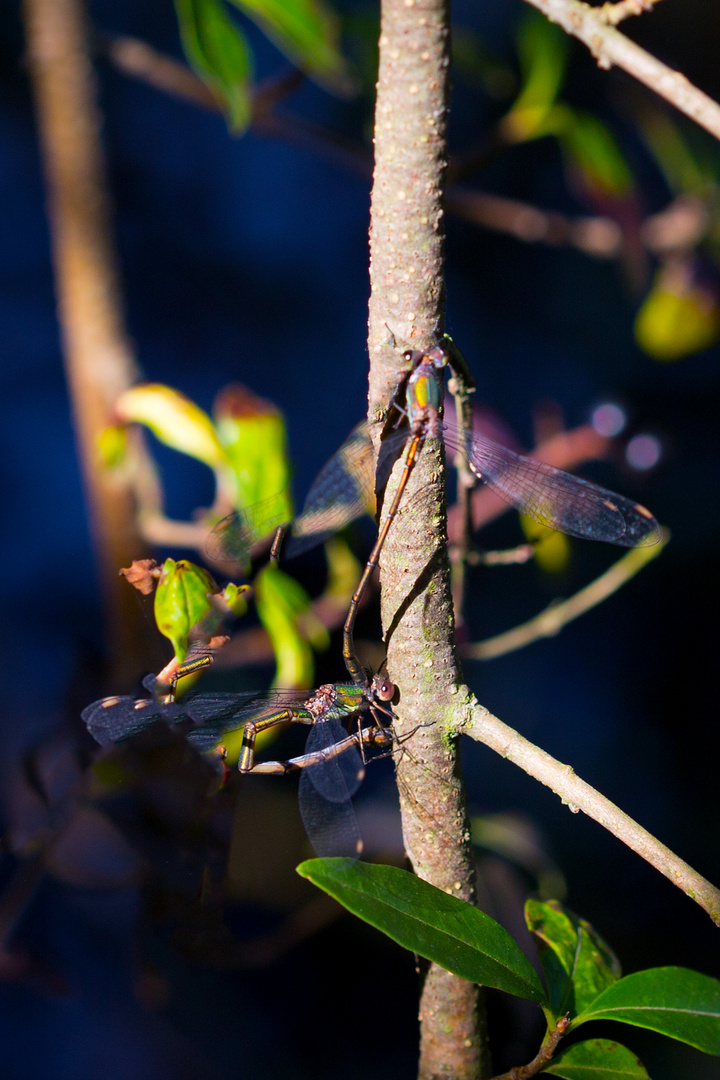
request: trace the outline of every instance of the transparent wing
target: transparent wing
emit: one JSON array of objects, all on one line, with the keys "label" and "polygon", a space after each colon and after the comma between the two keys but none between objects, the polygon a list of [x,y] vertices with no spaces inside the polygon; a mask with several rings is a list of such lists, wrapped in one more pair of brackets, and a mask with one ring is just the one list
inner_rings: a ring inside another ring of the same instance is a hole
[{"label": "transparent wing", "polygon": [[366,422],[355,427],[350,435],[326,464],[316,478],[307,497],[301,514],[294,522],[285,549],[286,557],[294,557],[325,541],[352,521],[366,513],[372,513],[375,505],[375,481],[372,450]]},{"label": "transparent wing", "polygon": [[91,734],[101,746],[122,741],[141,732],[158,720],[165,718],[165,707],[161,706],[153,699],[136,699],[130,696],[105,697],[86,707],[80,715]]},{"label": "transparent wing", "polygon": [[[660,541],[661,531],[658,522],[646,508],[634,501],[588,481],[531,458],[521,456],[481,435],[474,434],[467,439],[467,457],[470,468],[508,503],[546,526],[579,538],[609,542],[628,547],[652,545]],[[443,433],[447,445],[455,450],[461,450],[456,429],[446,425]]]},{"label": "transparent wing", "polygon": [[[159,720],[175,725],[187,720],[196,725],[187,732],[188,741],[199,751],[212,749],[224,733],[240,728],[249,720],[286,705],[302,704],[303,693],[296,690],[278,690],[273,692],[215,693],[190,692],[177,703],[163,704],[153,697],[137,699],[131,696],[107,697],[93,703],[83,710],[81,718],[96,741],[102,745],[121,742],[138,734]],[[146,688],[151,691],[156,677],[148,676],[144,681]]]},{"label": "transparent wing", "polygon": [[[307,755],[328,751],[328,757],[304,770],[315,788],[328,802],[339,803],[349,800],[358,788],[364,775],[364,767],[356,742],[352,742],[342,725],[337,720],[324,720],[316,723],[310,728],[304,749]],[[347,743],[346,748],[340,753],[332,753],[342,743]]]},{"label": "transparent wing", "polygon": [[[342,855],[355,858],[362,852],[362,843],[351,797],[359,785],[364,771],[360,754],[352,744],[346,751],[320,763],[302,769],[299,784],[299,808],[308,837],[316,854],[322,857]],[[347,740],[346,732],[337,721],[322,721],[311,727],[305,750],[310,753],[333,748],[337,742]]]},{"label": "transparent wing", "polygon": [[246,564],[249,560],[252,548],[261,540],[271,535],[279,526],[287,523],[287,492],[281,492],[247,509],[232,512],[215,525],[205,544],[206,553],[210,559],[218,563],[235,562]]}]

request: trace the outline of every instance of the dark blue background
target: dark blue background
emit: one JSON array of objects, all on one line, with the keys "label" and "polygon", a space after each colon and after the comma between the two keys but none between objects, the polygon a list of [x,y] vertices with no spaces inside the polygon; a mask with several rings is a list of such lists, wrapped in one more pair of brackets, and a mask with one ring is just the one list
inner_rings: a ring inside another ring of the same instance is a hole
[{"label": "dark blue background", "polygon": [[[641,354],[630,337],[636,303],[617,268],[571,252],[526,245],[452,221],[448,222],[448,329],[462,346],[478,379],[480,396],[531,444],[531,410],[541,398],[559,402],[569,426],[584,422],[594,404],[608,396],[627,402],[634,426],[660,434],[667,452],[660,470],[644,481],[606,466],[594,475],[647,503],[674,534],[668,551],[620,594],[560,635],[489,665],[468,664],[466,674],[484,705],[597,786],[712,880],[720,879],[717,801],[717,673],[718,348],[665,367]],[[232,140],[221,118],[165,96],[99,63],[100,91],[128,325],[145,376],[175,386],[208,410],[222,384],[237,379],[278,404],[287,417],[299,495],[365,410],[368,180],[317,154],[254,136]],[[6,1076],[75,1080],[246,1075],[328,1077],[413,1075],[415,986],[411,960],[346,919],[257,972],[188,965],[161,936],[147,930],[137,889],[104,892],[59,881],[49,874],[24,908],[11,943],[42,957],[53,977],[7,983],[0,993],[0,1040]],[[2,776],[10,820],[21,756],[61,729],[81,734],[77,702],[85,661],[100,632],[100,615],[56,322],[42,177],[16,4],[0,8],[0,323],[3,486],[2,577]],[[592,822],[569,814],[556,798],[481,746],[465,752],[472,807],[478,813],[518,810],[534,818],[568,881],[568,903],[597,925],[616,948],[627,970],[679,962],[718,976],[717,932],[699,909]],[[469,609],[474,639],[525,620],[561,590],[574,591],[607,565],[614,554],[575,543],[571,575],[561,584],[545,581],[534,567],[475,574]],[[663,5],[641,29],[649,46],[718,98],[717,17],[698,2],[678,13]],[[545,141],[507,154],[478,179],[482,187],[573,214],[589,211],[566,192],[556,147]],[[98,28],[138,36],[166,53],[181,55],[170,0],[98,0],[89,6]],[[644,1058],[655,1078],[720,1076],[715,1062],[635,1033],[615,1032]],[[567,92],[578,105],[608,110],[631,99],[630,79],[598,72],[578,47]],[[368,116],[306,84],[287,107],[358,140]],[[163,458],[170,513],[184,515],[210,498],[209,476],[168,455]],[[463,4],[454,9],[458,25],[475,25],[492,47],[511,58],[513,6]],[[465,149],[494,113],[478,91],[459,85],[452,129],[454,149]],[[649,211],[661,208],[667,193],[628,131],[628,151],[637,158]],[[149,955],[169,992],[151,1009],[137,986]],[[279,70],[284,60],[251,28],[259,75]],[[493,529],[492,542],[513,541],[517,525],[509,520]],[[532,1041],[519,1048],[504,1067],[533,1056]],[[516,1005],[493,1006],[513,1027]],[[242,926],[265,925],[252,907]],[[6,884],[18,868],[6,860]]]}]

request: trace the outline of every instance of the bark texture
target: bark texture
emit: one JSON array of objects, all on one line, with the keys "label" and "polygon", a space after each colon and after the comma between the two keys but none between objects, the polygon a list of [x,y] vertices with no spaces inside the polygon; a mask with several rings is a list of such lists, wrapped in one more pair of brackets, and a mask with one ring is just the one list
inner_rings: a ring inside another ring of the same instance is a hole
[{"label": "bark texture", "polygon": [[[382,7],[371,232],[371,295],[369,313],[370,390],[369,419],[377,437],[403,370],[402,349],[433,347],[443,308],[443,193],[446,158],[449,10],[444,0],[385,0]],[[388,650],[388,671],[399,690],[400,731],[438,718],[459,680],[447,552],[443,447],[436,444],[423,446],[398,518],[390,531],[381,561],[383,626]],[[473,903],[475,887],[465,796],[454,744],[445,740],[439,723],[416,732],[397,765],[406,853],[415,873],[438,887]],[[479,988],[431,964],[424,976],[420,1011],[421,1029],[420,1078],[445,1077],[476,1079],[489,1074]],[[389,499],[397,471],[388,486]]]}]

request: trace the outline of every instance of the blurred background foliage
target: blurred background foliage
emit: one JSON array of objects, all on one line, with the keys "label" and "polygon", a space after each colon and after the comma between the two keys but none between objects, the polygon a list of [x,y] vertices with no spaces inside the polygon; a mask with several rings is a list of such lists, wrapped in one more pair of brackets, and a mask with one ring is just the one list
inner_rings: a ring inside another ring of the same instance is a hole
[{"label": "blurred background foliage", "polygon": [[[18,2],[8,0],[0,13],[2,240],[1,319],[4,459],[2,752],[3,859],[0,877],[2,1040],[8,1076],[175,1077],[414,1075],[416,982],[412,961],[297,878],[293,867],[307,853],[292,781],[221,775],[169,732],[153,730],[87,764],[96,752],[78,717],[83,706],[100,695],[133,689],[108,684],[103,626],[61,358],[43,181]],[[477,376],[484,431],[517,448],[585,432],[565,468],[596,458],[587,474],[646,503],[674,535],[664,555],[613,598],[559,635],[487,664],[467,662],[467,678],[484,705],[587,778],[715,882],[720,878],[718,819],[713,812],[718,742],[716,714],[718,470],[718,178],[720,147],[621,73],[599,71],[584,50],[519,3],[460,3],[454,4],[453,103],[448,199],[448,327]],[[318,470],[364,413],[366,388],[367,228],[377,9],[361,3],[92,0],[88,6],[127,324],[146,385],[125,392],[102,440],[103,468],[124,469],[128,423],[151,429],[152,498],[139,501],[141,529],[152,538],[158,520],[194,525],[198,508],[264,507],[262,524],[290,517],[289,477],[300,504]],[[611,942],[626,970],[682,963],[714,975],[715,931],[701,912],[611,838],[479,745],[465,751],[483,907],[522,940],[522,903],[528,890],[561,895]],[[330,548],[298,558],[292,577],[252,565],[253,600],[209,677],[224,690],[313,684],[344,677],[337,631],[373,528],[366,519]],[[570,595],[607,567],[613,553],[577,541],[555,540],[545,557],[522,566],[471,569],[462,634],[471,643],[523,622],[555,597]],[[667,1],[626,31],[717,99],[720,13],[699,0]],[[357,805],[369,858],[402,859],[390,762],[371,769]],[[521,1002],[490,998],[499,1069],[529,1059],[535,1051],[532,1012]],[[628,1038],[656,1080],[683,1076],[690,1052],[655,1044],[638,1031]],[[517,520],[506,514],[478,536],[483,549],[521,541]],[[380,664],[379,619],[371,603],[358,622],[366,657]],[[263,434],[238,421],[237,382],[249,390]],[[201,562],[203,544],[170,542],[155,557]],[[191,65],[201,80],[174,83],[160,59]],[[383,1021],[357,1025],[377,996],[381,969]],[[717,1064],[694,1055],[693,1077],[720,1077]],[[290,731],[271,752],[301,753],[302,737]],[[144,670],[156,670],[172,656],[159,645]],[[589,447],[592,418],[612,443]],[[219,590],[236,571],[213,564]],[[603,427],[611,401],[622,420]]]}]

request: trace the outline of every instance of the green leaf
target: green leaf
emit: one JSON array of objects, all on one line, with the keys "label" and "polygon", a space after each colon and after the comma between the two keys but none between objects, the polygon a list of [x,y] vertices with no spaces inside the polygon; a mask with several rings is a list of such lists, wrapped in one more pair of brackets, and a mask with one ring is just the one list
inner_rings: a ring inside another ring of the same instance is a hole
[{"label": "green leaf", "polygon": [[246,595],[250,590],[251,586],[243,583],[239,585],[231,581],[227,583],[220,595],[222,599],[236,618],[246,614],[248,607]]},{"label": "green leaf", "polygon": [[637,124],[671,191],[687,203],[688,197],[697,196],[704,205],[715,189],[715,167],[694,149],[685,133],[661,107],[653,108],[646,102],[643,110],[636,115]]},{"label": "green leaf", "polygon": [[695,1047],[707,1053],[720,1056],[720,981],[692,970],[679,967],[663,967],[650,969],[626,976],[608,988],[570,1024],[571,1030],[591,1020],[610,1019],[656,1031]]},{"label": "green leaf", "polygon": [[565,1080],[649,1080],[648,1073],[635,1054],[621,1044],[603,1039],[597,1039],[578,1043],[569,1047],[554,1058],[551,1064],[542,1071],[542,1075],[549,1074],[565,1078]]},{"label": "green leaf", "polygon": [[205,412],[184,395],[166,385],[146,383],[137,385],[122,393],[115,404],[115,411],[119,419],[126,423],[140,423],[150,428],[158,439],[167,445],[199,460],[214,469],[226,468],[226,457],[212,422]]},{"label": "green leaf", "polygon": [[539,954],[550,992],[550,999],[554,1015],[560,1016],[569,1011],[573,1016],[589,1006],[605,988],[617,981],[621,974],[619,962],[610,948],[591,925],[563,908],[558,901],[542,902],[530,899],[525,904],[525,916],[528,927],[539,942]]},{"label": "green leaf", "polygon": [[329,84],[339,91],[348,90],[349,80],[346,65],[340,49],[338,21],[333,11],[320,0],[229,0],[253,20],[287,57],[314,79]]},{"label": "green leaf", "polygon": [[592,115],[576,110],[571,110],[565,106],[567,113],[566,123],[558,131],[559,141],[566,159],[588,193],[595,197],[626,197],[632,194],[634,187],[633,176],[615,139],[607,125]]},{"label": "green leaf", "polygon": [[209,87],[226,109],[231,130],[240,133],[247,128],[251,120],[252,104],[250,88],[252,76],[252,59],[245,38],[240,29],[226,14],[219,0],[174,0],[184,50],[191,66]]},{"label": "green leaf", "polygon": [[256,606],[259,617],[271,641],[276,660],[275,686],[307,687],[313,684],[314,664],[312,649],[298,627],[298,619],[310,607],[310,598],[300,584],[275,566],[269,565],[259,573],[254,582]]},{"label": "green leaf", "polygon": [[341,858],[308,860],[297,867],[298,873],[331,895],[353,913],[385,933],[399,944],[466,979],[544,1004],[546,997],[532,966],[510,935],[491,918],[471,905],[438,889],[407,872],[394,867],[369,864]]},{"label": "green leaf", "polygon": [[208,614],[212,607],[207,594],[217,592],[217,585],[211,575],[202,568],[186,560],[176,561],[170,558],[165,561],[155,594],[154,607],[155,620],[160,632],[172,642],[176,658],[181,662],[187,653],[190,630]]},{"label": "green leaf", "polygon": [[512,107],[500,123],[503,135],[508,141],[519,142],[540,137],[549,133],[548,119],[553,112],[558,92],[564,80],[566,63],[566,36],[560,29],[537,12],[531,11],[526,14],[519,25],[518,47],[523,79],[522,88]]}]

